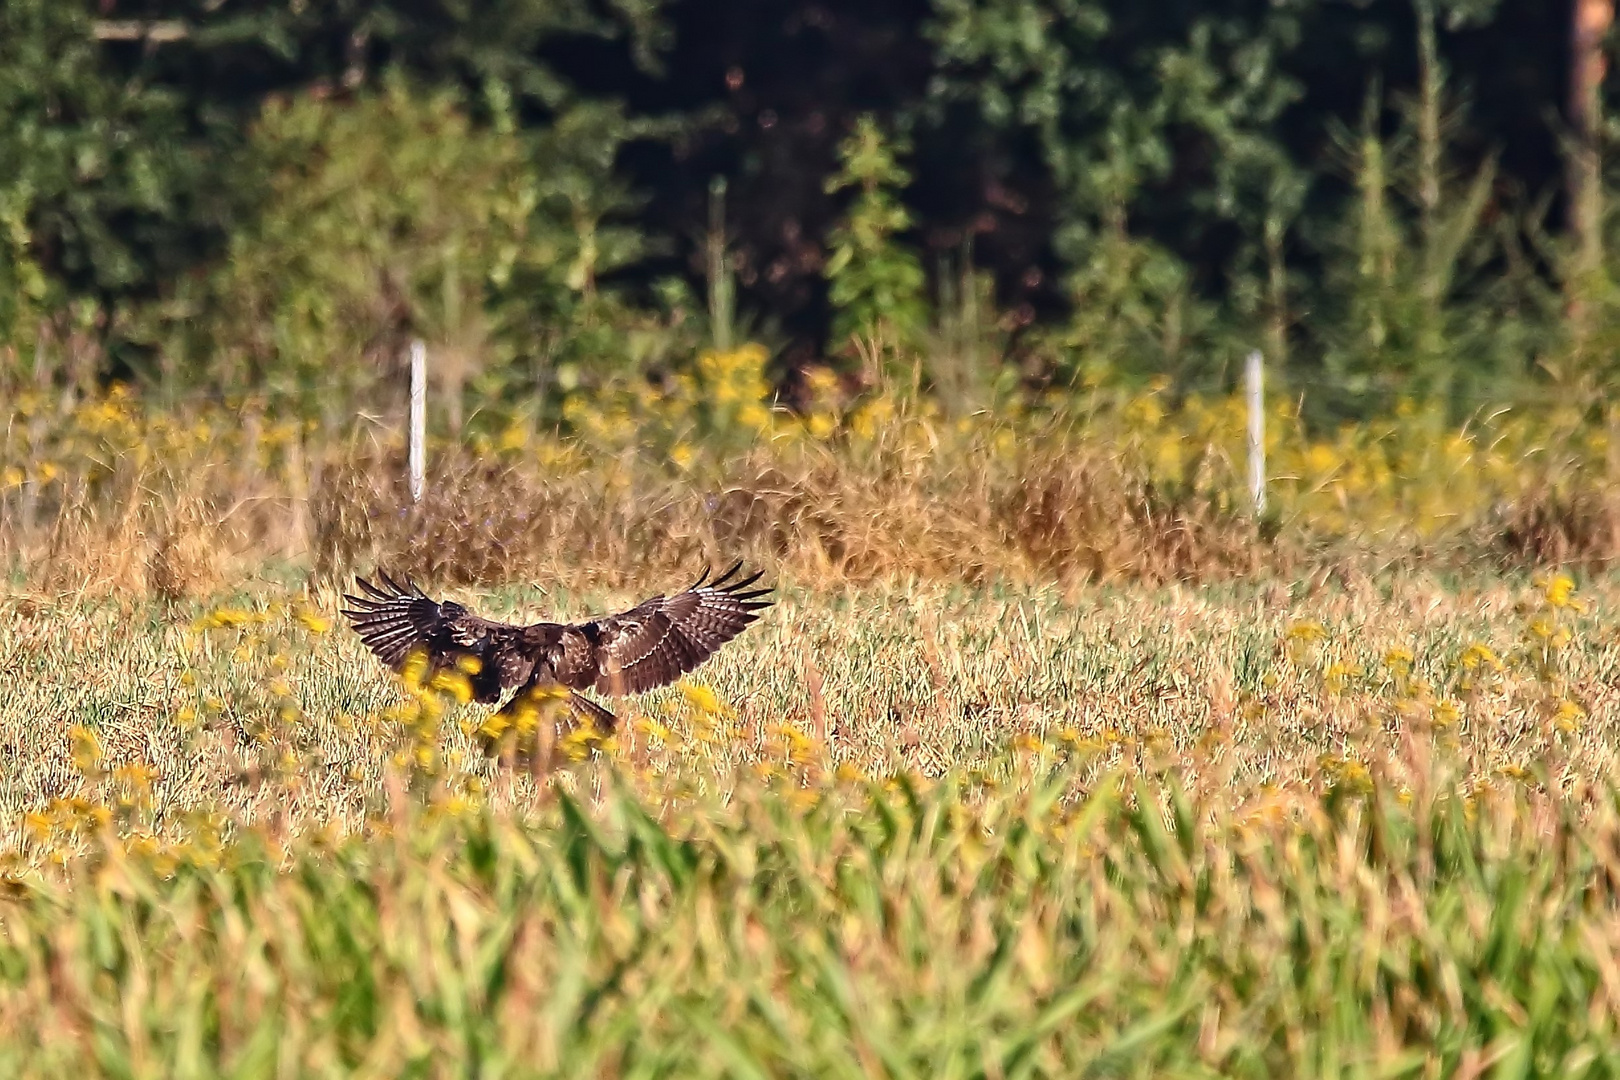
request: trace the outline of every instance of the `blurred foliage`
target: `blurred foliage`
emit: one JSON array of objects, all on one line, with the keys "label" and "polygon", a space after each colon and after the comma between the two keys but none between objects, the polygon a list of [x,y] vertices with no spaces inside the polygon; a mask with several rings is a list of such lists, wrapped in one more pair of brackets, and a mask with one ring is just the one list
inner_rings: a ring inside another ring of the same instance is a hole
[{"label": "blurred foliage", "polygon": [[[1260,241],[1272,216],[1286,215],[1302,170],[1276,138],[1276,121],[1301,91],[1297,82],[1279,69],[1279,59],[1299,34],[1299,15],[1293,6],[1267,5],[1251,13],[1127,12],[1097,0],[938,0],[930,29],[941,63],[932,93],[943,102],[968,101],[991,125],[1031,132],[1061,197],[1060,230],[1053,243],[1068,272],[1074,320],[1056,339],[1092,382],[1115,374],[1180,373],[1190,365],[1207,371],[1222,341],[1184,261],[1136,223],[1162,221],[1171,190],[1180,231],[1195,235],[1231,225],[1247,238],[1223,269],[1240,293],[1265,272],[1266,247]],[[1204,163],[1196,173],[1188,174],[1188,146]]]},{"label": "blurred foliage", "polygon": [[335,424],[362,401],[355,393],[396,368],[407,337],[420,334],[444,351],[480,352],[487,334],[486,293],[510,281],[536,201],[515,139],[498,131],[474,131],[447,93],[418,100],[396,79],[382,93],[343,105],[308,97],[270,103],[254,129],[237,184],[263,184],[248,197],[260,212],[234,235],[220,268],[193,296],[182,286],[154,328],[159,353],[175,386],[218,386],[236,392],[257,387],[279,403]]},{"label": "blurred foliage", "polygon": [[[1517,196],[1502,181],[1494,157],[1471,145],[1468,166],[1453,158],[1453,149],[1470,138],[1470,118],[1453,89],[1438,35],[1490,24],[1498,4],[1418,1],[1385,9],[1365,29],[1382,42],[1396,17],[1415,23],[1414,55],[1397,59],[1418,72],[1411,92],[1386,96],[1380,69],[1363,75],[1367,105],[1356,133],[1330,118],[1330,153],[1304,157],[1289,127],[1320,68],[1300,68],[1308,28],[1329,17],[1327,4],[1175,6],[1175,11],[1131,12],[1097,0],[937,0],[931,31],[942,65],[931,92],[942,105],[968,101],[987,122],[1034,135],[1063,198],[1057,247],[1068,268],[1072,317],[1041,336],[1057,377],[1092,385],[1167,374],[1190,386],[1216,385],[1247,348],[1264,347],[1273,363],[1289,363],[1310,388],[1314,418],[1375,415],[1403,394],[1443,404],[1457,417],[1486,398],[1511,399],[1539,361],[1562,353],[1552,274],[1564,258],[1547,233],[1545,203]],[[1186,252],[1190,237],[1232,236],[1218,283],[1200,278]],[[1317,281],[1301,272],[1306,265],[1322,268]]]},{"label": "blurred foliage", "polygon": [[284,65],[284,74],[333,86],[357,87],[369,78],[373,64],[403,69],[421,81],[499,96],[555,114],[580,101],[579,89],[559,71],[545,49],[555,43],[623,39],[634,65],[656,68],[659,50],[669,43],[659,0],[509,0],[475,5],[421,4],[406,0],[335,0],[322,4],[268,0],[241,0],[228,6],[181,2],[146,4],[143,15],[184,19],[193,29],[197,48],[218,58],[250,59],[263,65],[268,57]]},{"label": "blurred foliage", "polygon": [[17,0],[0,7],[0,185],[0,346],[29,347],[40,324],[77,302],[106,309],[125,296],[151,296],[186,263],[186,251],[215,214],[206,142],[188,128],[180,95],[137,78],[122,82],[105,77],[101,45],[91,37],[89,13],[83,5],[45,0]]},{"label": "blurred foliage", "polygon": [[1370,91],[1359,130],[1334,132],[1357,195],[1356,207],[1338,232],[1326,282],[1327,317],[1316,322],[1316,332],[1323,342],[1323,373],[1338,383],[1340,415],[1362,416],[1401,393],[1465,411],[1485,398],[1506,399],[1523,390],[1527,357],[1548,354],[1555,345],[1556,297],[1538,282],[1525,251],[1526,230],[1537,223],[1516,220],[1494,204],[1498,172],[1492,159],[1467,172],[1451,161],[1449,148],[1466,117],[1451,99],[1445,67],[1436,47],[1435,11],[1428,3],[1418,3],[1421,80],[1418,93],[1400,103],[1401,124],[1391,139],[1381,135],[1378,118],[1385,104],[1376,90]]},{"label": "blurred foliage", "polygon": [[[479,380],[489,394],[515,385],[531,397],[537,370],[554,380],[570,358],[612,364],[626,347],[602,348],[623,304],[601,281],[648,251],[616,159],[625,142],[673,131],[672,124],[632,118],[612,99],[582,97],[535,53],[546,40],[625,37],[638,64],[651,65],[663,36],[656,4],[631,0],[606,7],[566,0],[519,0],[475,11],[404,11],[394,5],[245,3],[222,10],[144,10],[145,20],[98,22],[84,5],[24,1],[0,13],[0,154],[20,166],[0,182],[0,341],[23,357],[70,306],[89,303],[100,322],[100,375],[134,375],[168,395],[261,393],[327,421],[387,403],[356,394],[375,382],[401,336],[420,335],[432,341],[454,419],[462,386]],[[177,30],[137,48],[97,37],[150,25]]]},{"label": "blurred foliage", "polygon": [[[1226,392],[1244,352],[1263,347],[1276,381],[1304,393],[1312,426],[1388,413],[1405,396],[1452,425],[1486,400],[1535,401],[1550,385],[1596,389],[1614,365],[1605,319],[1610,272],[1573,282],[1545,169],[1531,187],[1520,143],[1495,137],[1510,109],[1496,88],[1463,78],[1529,18],[1494,0],[1420,0],[1367,7],[1328,0],[1176,2],[1151,11],[1106,0],[939,0],[910,13],[835,3],[783,28],[808,59],[873,75],[833,103],[804,83],[779,102],[787,74],[757,67],[783,47],[648,0],[511,0],[491,6],[152,2],[139,10],[15,0],[0,20],[0,204],[0,375],[7,383],[133,379],[169,397],[262,395],[328,425],[395,409],[401,390],[391,370],[409,336],[428,339],[445,422],[490,436],[517,421],[561,423],[567,399],[641,381],[657,387],[750,338],[781,343],[771,382],[794,405],[820,355],[862,340],[867,382],[914,383],[956,412],[1011,406],[1024,390],[1144,388],[1167,376],[1176,395]],[[805,320],[783,332],[763,302],[790,304]],[[1564,317],[1576,300],[1593,330],[1572,341]],[[708,277],[708,328],[694,295]],[[703,198],[731,177],[728,203]],[[793,174],[779,193],[753,181]],[[72,338],[73,362],[51,359]],[[1533,122],[1556,151],[1545,115]]]},{"label": "blurred foliage", "polygon": [[1055,378],[1082,387],[1114,386],[1123,381],[1139,383],[1156,372],[1184,373],[1189,353],[1201,364],[1208,358],[1210,307],[1191,292],[1185,265],[1153,241],[1131,236],[1118,222],[1096,234],[1069,280],[1075,312],[1067,324],[1050,332],[1043,343]]},{"label": "blurred foliage", "polygon": [[617,146],[641,130],[610,105],[592,104],[571,110],[538,136],[521,135],[501,98],[483,103],[493,121],[475,126],[458,94],[412,90],[401,77],[390,77],[380,91],[343,101],[308,96],[271,102],[255,127],[234,178],[255,215],[233,235],[225,257],[211,277],[181,282],[173,298],[146,311],[133,332],[155,346],[166,388],[261,394],[329,425],[345,423],[356,409],[389,404],[398,394],[406,343],[413,336],[426,340],[440,397],[459,428],[465,390],[476,387],[484,404],[494,404],[513,383],[530,396],[537,387],[521,369],[545,369],[565,381],[583,352],[600,364],[625,349],[604,349],[602,326],[621,336],[624,328],[597,280],[642,255],[643,238],[616,219],[635,203],[611,172]]},{"label": "blurred foliage", "polygon": [[690,465],[701,455],[711,461],[723,460],[729,453],[745,450],[775,428],[771,410],[773,391],[766,374],[769,354],[761,345],[750,343],[730,351],[704,350],[691,369],[672,373],[662,390],[638,378],[607,385],[590,399],[574,397],[565,405],[564,416],[571,428],[588,443],[604,449],[665,455],[678,467]]},{"label": "blurred foliage", "polygon": [[839,148],[840,170],[825,184],[830,194],[852,189],[854,196],[846,214],[828,236],[830,255],[824,270],[829,283],[829,299],[836,312],[831,335],[835,348],[843,349],[856,334],[881,339],[900,347],[916,346],[927,317],[924,271],[917,256],[902,245],[899,237],[912,226],[912,219],[898,197],[912,179],[898,159],[906,148],[885,135],[875,118],[865,114]]}]

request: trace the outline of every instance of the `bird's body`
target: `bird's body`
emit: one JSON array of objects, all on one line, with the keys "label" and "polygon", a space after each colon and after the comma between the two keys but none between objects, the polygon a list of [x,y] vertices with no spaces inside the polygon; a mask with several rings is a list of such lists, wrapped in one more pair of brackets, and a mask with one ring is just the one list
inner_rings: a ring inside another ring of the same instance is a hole
[{"label": "bird's body", "polygon": [[741,562],[711,582],[707,570],[692,586],[672,596],[655,596],[622,613],[573,624],[549,622],[515,626],[482,618],[455,601],[434,601],[408,580],[402,585],[380,573],[381,586],[356,578],[362,596],[344,596],[350,605],[342,612],[374,655],[395,671],[403,671],[414,652],[424,654],[429,674],[456,667],[467,673],[474,701],[494,704],[509,690],[515,690],[509,708],[537,688],[566,690],[571,706],[600,727],[612,728],[614,714],[581,693],[588,690],[612,696],[643,692],[671,682],[700,665],[769,607],[768,588],[751,589],[761,574],[739,577]]}]

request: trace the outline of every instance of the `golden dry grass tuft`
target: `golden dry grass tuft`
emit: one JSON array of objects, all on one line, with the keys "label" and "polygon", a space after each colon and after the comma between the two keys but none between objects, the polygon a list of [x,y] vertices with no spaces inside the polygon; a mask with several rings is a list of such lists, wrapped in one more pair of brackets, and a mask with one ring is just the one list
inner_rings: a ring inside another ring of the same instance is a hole
[{"label": "golden dry grass tuft", "polygon": [[434,459],[433,482],[420,505],[411,501],[397,454],[358,459],[325,471],[311,499],[317,574],[333,581],[349,570],[381,564],[449,585],[491,584],[573,573],[608,584],[733,553],[778,564],[804,581],[863,583],[908,576],[931,580],[1082,581],[1128,579],[1155,582],[1240,576],[1285,563],[1279,548],[1230,504],[1202,491],[1166,492],[1083,447],[1034,445],[999,455],[884,447],[859,456],[813,447],[784,452],[764,445],[707,471],[673,475],[651,461],[628,454],[584,466],[482,458],[463,450]]},{"label": "golden dry grass tuft", "polygon": [[218,514],[197,496],[182,496],[163,509],[147,562],[147,579],[158,596],[169,601],[205,597],[216,591],[223,582],[226,557]]},{"label": "golden dry grass tuft", "polygon": [[1494,524],[1492,540],[1507,562],[1519,564],[1575,566],[1597,571],[1610,566],[1620,552],[1620,502],[1614,491],[1601,486],[1566,484],[1537,486],[1509,503]]}]

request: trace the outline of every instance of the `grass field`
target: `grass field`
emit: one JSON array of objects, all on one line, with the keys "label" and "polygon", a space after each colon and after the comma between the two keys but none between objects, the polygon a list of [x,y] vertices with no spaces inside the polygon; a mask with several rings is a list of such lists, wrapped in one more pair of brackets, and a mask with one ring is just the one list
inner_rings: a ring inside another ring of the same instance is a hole
[{"label": "grass field", "polygon": [[[1285,583],[1073,590],[905,585],[822,593],[782,582],[776,607],[684,685],[632,700],[610,756],[662,772],[693,761],[723,773],[800,765],[870,777],[983,769],[1014,741],[1080,750],[1102,767],[1173,768],[1189,786],[1212,774],[1245,790],[1299,784],[1339,761],[1367,764],[1420,736],[1446,748],[1471,784],[1554,760],[1571,773],[1602,775],[1620,738],[1620,642],[1605,615],[1614,604],[1602,583],[1590,597],[1563,581],[1407,578],[1291,588]],[[244,819],[355,826],[411,727],[399,710],[410,698],[336,617],[337,595],[269,585],[195,606],[13,599],[0,608],[0,748],[10,761],[0,791],[14,843],[16,823],[46,798],[83,795],[85,779],[70,767],[75,753],[100,752],[100,771],[138,773],[159,832],[185,810],[217,805]],[[621,609],[680,580],[612,593],[448,591],[486,613],[519,621]],[[450,702],[434,767],[443,783],[492,782],[510,772],[486,760],[469,734],[489,709]],[[533,792],[509,791],[500,796],[526,802]]]},{"label": "grass field", "polygon": [[[1620,1075],[1620,696],[1619,460],[1601,424],[1494,413],[1456,433],[1422,411],[1320,435],[1280,405],[1268,442],[1273,510],[1258,526],[1242,497],[1243,412],[1234,403],[1102,395],[1079,416],[957,416],[880,394],[802,418],[741,407],[764,394],[756,354],[739,351],[694,399],[604,395],[566,437],[520,426],[433,450],[426,500],[410,502],[388,434],[311,434],[248,405],[173,416],[130,396],[23,400],[0,442],[0,718],[0,1076],[907,1077]],[[687,681],[630,703],[612,739],[549,726],[486,754],[483,708],[458,703],[454,680],[416,687],[385,673],[338,619],[335,583],[377,564],[409,571],[496,618],[581,617],[684,585],[704,554],[749,557],[780,585],[778,606]],[[740,406],[732,420],[704,411],[710,398]]]},{"label": "grass field", "polygon": [[[0,827],[9,887],[0,910],[0,1049],[9,1075],[996,1076],[1153,1075],[1608,1075],[1620,1071],[1620,798],[1610,783],[1620,716],[1619,592],[1603,578],[1390,575],[1153,588],[890,585],[825,590],[783,580],[779,605],[685,684],[641,699],[606,745],[565,735],[550,757],[517,763],[485,756],[473,734],[486,710],[457,705],[448,689],[405,692],[336,621],[335,595],[286,573],[195,603],[61,597],[21,590],[0,604]],[[546,581],[526,590],[454,591],[489,615],[576,615],[635,602],[641,589],[577,594]]]}]

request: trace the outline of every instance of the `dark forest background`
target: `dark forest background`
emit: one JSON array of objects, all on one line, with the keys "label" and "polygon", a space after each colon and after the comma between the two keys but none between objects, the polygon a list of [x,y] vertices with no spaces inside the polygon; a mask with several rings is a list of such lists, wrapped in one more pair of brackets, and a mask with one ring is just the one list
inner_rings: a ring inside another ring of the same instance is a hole
[{"label": "dark forest background", "polygon": [[907,367],[930,388],[985,402],[1010,384],[1038,391],[1167,378],[1181,391],[1230,388],[1249,349],[1263,349],[1276,380],[1312,397],[1324,419],[1377,412],[1399,396],[1435,399],[1453,410],[1607,384],[1614,349],[1603,70],[1613,3],[1528,0],[820,0],[393,0],[4,0],[0,16],[0,383],[131,381],[158,395],[265,393],[333,419],[392,371],[408,337],[430,340],[455,413],[524,400],[551,410],[569,394],[629,373],[658,382],[705,348],[763,341],[786,402],[823,365],[854,381]]}]

